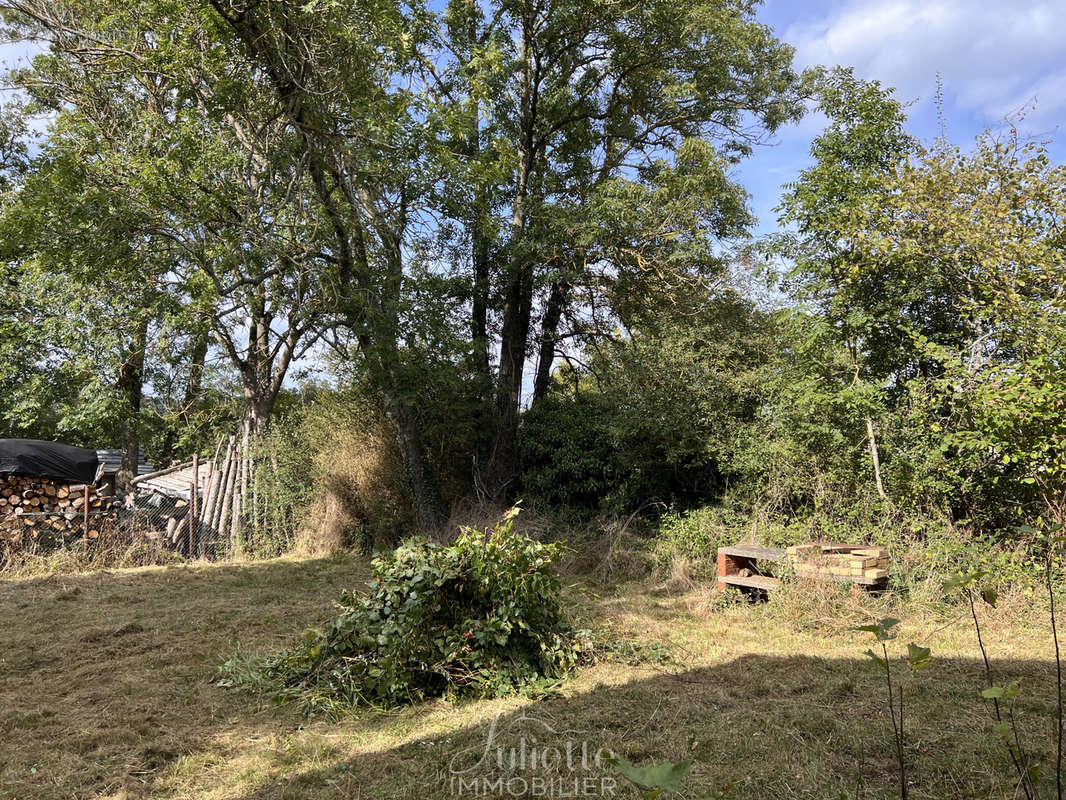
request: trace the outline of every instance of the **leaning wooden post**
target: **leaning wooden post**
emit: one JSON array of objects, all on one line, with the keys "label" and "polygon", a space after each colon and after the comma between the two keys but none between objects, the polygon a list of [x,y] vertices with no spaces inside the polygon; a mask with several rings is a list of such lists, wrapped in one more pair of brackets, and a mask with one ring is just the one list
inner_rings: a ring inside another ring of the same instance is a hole
[{"label": "leaning wooden post", "polygon": [[242,511],[245,515],[247,512],[247,494],[248,490],[250,466],[249,457],[249,451],[250,435],[248,422],[246,422],[243,433],[242,446],[241,479],[240,492]]},{"label": "leaning wooden post", "polygon": [[237,553],[241,546],[241,516],[242,512],[241,497],[241,476],[244,460],[244,451],[242,445],[238,442],[237,456],[233,480],[232,507],[231,532],[231,557]]},{"label": "leaning wooden post", "polygon": [[215,462],[211,461],[208,465],[208,468],[204,483],[204,492],[200,509],[200,536],[198,550],[198,555],[202,558],[205,552],[205,541],[210,532],[209,513],[213,499],[212,495],[215,469]]},{"label": "leaning wooden post", "polygon": [[83,541],[83,549],[87,551],[89,539],[89,508],[90,498],[89,500],[90,490],[88,484],[84,485],[83,506],[83,530],[84,534]]},{"label": "leaning wooden post", "polygon": [[[219,498],[222,490],[221,485],[225,467],[225,461],[220,461],[213,469],[211,483],[211,495],[207,510],[206,525],[208,535],[213,537],[217,535],[217,513],[219,506]],[[206,557],[206,543],[202,550]],[[228,449],[224,455],[228,460]]]},{"label": "leaning wooden post", "polygon": [[194,555],[195,540],[199,531],[199,465],[199,454],[194,452],[193,459],[193,476],[190,489],[190,503],[188,512],[190,517],[188,548],[188,557],[191,559]]},{"label": "leaning wooden post", "polygon": [[221,536],[231,535],[230,529],[230,514],[232,509],[234,480],[236,476],[237,458],[237,445],[235,437],[230,437],[230,456],[223,481],[222,506],[220,512],[219,530]]}]

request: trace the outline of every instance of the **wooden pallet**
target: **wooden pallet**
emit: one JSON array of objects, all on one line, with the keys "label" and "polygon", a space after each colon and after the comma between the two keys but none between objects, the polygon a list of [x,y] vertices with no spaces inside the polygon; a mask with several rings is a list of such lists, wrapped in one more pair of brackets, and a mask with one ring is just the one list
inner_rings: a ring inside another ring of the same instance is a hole
[{"label": "wooden pallet", "polygon": [[731,585],[770,591],[780,586],[780,578],[774,575],[774,564],[789,564],[797,575],[816,579],[852,583],[875,588],[883,586],[887,579],[888,554],[884,548],[830,543],[813,543],[786,549],[745,544],[722,547],[717,550],[718,589]]}]

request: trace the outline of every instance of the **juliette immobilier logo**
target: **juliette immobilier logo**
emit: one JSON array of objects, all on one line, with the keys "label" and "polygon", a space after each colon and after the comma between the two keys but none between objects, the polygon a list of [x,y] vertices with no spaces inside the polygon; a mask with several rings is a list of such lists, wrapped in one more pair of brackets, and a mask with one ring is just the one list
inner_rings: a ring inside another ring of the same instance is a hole
[{"label": "juliette immobilier logo", "polygon": [[558,731],[544,721],[525,716],[507,719],[498,714],[485,722],[486,732],[483,744],[457,752],[450,759],[447,772],[442,776],[452,797],[529,798],[561,798],[612,797],[617,790],[618,782],[609,762],[613,755],[610,748],[592,743],[578,731]]}]

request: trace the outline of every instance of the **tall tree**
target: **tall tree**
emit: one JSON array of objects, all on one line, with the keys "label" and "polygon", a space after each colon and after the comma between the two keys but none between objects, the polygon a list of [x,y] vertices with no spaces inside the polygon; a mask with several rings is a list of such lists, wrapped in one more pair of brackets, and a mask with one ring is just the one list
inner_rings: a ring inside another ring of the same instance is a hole
[{"label": "tall tree", "polygon": [[[493,429],[480,479],[490,494],[505,496],[515,477],[515,441],[529,357],[537,358],[531,401],[544,397],[559,343],[598,330],[605,316],[616,315],[687,278],[702,277],[720,268],[713,244],[740,232],[747,220],[742,196],[726,177],[731,163],[778,125],[799,115],[799,79],[791,70],[791,51],[755,20],[752,3],[703,3],[683,8],[670,1],[624,6],[607,2],[533,0],[479,4],[457,0],[448,5],[421,61],[444,137],[450,191],[441,210],[464,229],[473,281],[471,312],[479,363],[489,363],[481,344],[486,310],[495,305],[499,343]],[[686,179],[684,191],[670,192]]]},{"label": "tall tree", "polygon": [[[464,217],[476,287],[490,274],[495,280],[500,315],[494,429],[484,480],[491,494],[506,494],[516,474],[516,436],[528,358],[537,354],[532,401],[543,397],[560,340],[593,329],[586,317],[597,310],[624,314],[624,305],[643,302],[634,295],[662,290],[685,278],[705,276],[721,267],[712,245],[741,231],[747,219],[741,194],[727,179],[729,164],[780,124],[799,115],[799,82],[791,67],[791,50],[755,19],[752,3],[716,2],[683,7],[665,1],[629,6],[595,0],[520,0],[487,6],[453,1],[445,11],[446,28],[436,28],[428,91],[444,108],[444,129],[452,134],[466,196],[476,199]],[[475,290],[472,329],[481,329],[485,303]],[[486,251],[496,259],[488,269],[483,264]]]},{"label": "tall tree", "polygon": [[[666,297],[682,282],[704,278],[722,267],[718,243],[741,232],[747,221],[743,193],[728,178],[730,166],[766,134],[800,113],[800,82],[791,68],[791,50],[755,19],[755,5],[745,0],[719,0],[681,7],[671,0],[624,7],[604,0],[507,0],[483,4],[457,0],[438,13],[421,4],[205,0],[203,7],[160,0],[111,2],[3,0],[21,34],[41,36],[52,49],[21,82],[44,103],[84,120],[134,201],[154,212],[152,233],[183,247],[184,289],[192,302],[214,303],[216,321],[248,313],[248,337],[224,338],[232,323],[215,329],[252,396],[268,398],[301,342],[312,341],[329,315],[329,339],[356,342],[359,360],[394,425],[422,529],[439,525],[444,509],[423,442],[425,379],[429,362],[471,377],[472,395],[482,398],[484,442],[475,471],[488,494],[504,497],[514,484],[516,435],[527,360],[536,350],[540,365],[533,396],[542,397],[560,341],[598,333],[640,306]],[[465,345],[453,353],[454,330],[442,337],[437,288],[449,256],[459,265],[447,290],[466,303]],[[205,156],[218,168],[209,181],[201,170]],[[276,329],[277,307],[289,313]]]},{"label": "tall tree", "polygon": [[888,193],[886,181],[919,145],[905,130],[904,106],[876,81],[860,81],[849,68],[822,71],[814,82],[819,109],[830,119],[826,130],[813,141],[811,153],[816,162],[788,187],[780,208],[782,224],[796,230],[776,237],[775,248],[794,263],[786,282],[800,300],[814,303],[851,355],[853,369],[849,384],[839,389],[849,397],[864,427],[873,480],[881,500],[890,501],[883,481],[876,423],[884,385],[893,380],[905,380],[913,371],[922,369],[921,359],[898,320],[903,306],[888,299],[902,292],[911,297],[914,316],[930,315],[930,325],[944,325],[952,311],[939,303],[937,295],[893,283],[891,270],[867,270],[867,256],[854,244],[854,223],[861,210],[884,203]]},{"label": "tall tree", "polygon": [[127,234],[170,254],[169,269],[150,278],[182,296],[192,331],[208,327],[240,377],[245,399],[245,427],[254,434],[266,425],[290,367],[315,341],[317,321],[323,313],[322,272],[317,268],[318,224],[299,188],[307,178],[298,154],[293,154],[285,125],[272,122],[257,95],[254,71],[218,34],[216,18],[191,6],[165,2],[109,3],[15,1],[4,4],[12,35],[42,43],[49,49],[29,69],[12,72],[9,79],[52,116],[43,152],[72,163],[84,185],[111,193],[113,207],[138,226]]}]

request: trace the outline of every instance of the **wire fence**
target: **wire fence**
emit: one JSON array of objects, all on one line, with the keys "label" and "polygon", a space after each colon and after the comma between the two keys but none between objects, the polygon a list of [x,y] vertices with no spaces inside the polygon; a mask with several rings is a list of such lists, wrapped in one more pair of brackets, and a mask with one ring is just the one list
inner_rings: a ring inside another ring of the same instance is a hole
[{"label": "wire fence", "polygon": [[189,501],[156,493],[136,493],[124,499],[109,498],[104,508],[49,511],[18,511],[0,516],[0,539],[7,547],[29,555],[41,555],[59,550],[106,550],[118,552],[134,548],[167,551],[192,559],[228,559],[235,553],[229,532],[224,535],[193,515]]},{"label": "wire fence", "polygon": [[220,441],[212,458],[179,463],[133,478],[126,493],[116,497],[113,482],[90,486],[68,484],[49,478],[15,473],[0,475],[0,570],[15,557],[33,557],[67,553],[96,566],[165,562],[176,558],[220,560],[277,555],[291,546],[294,501],[268,479],[277,471],[278,452],[259,452],[260,447],[245,436],[232,435]]}]

